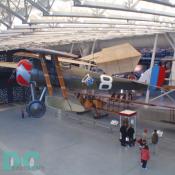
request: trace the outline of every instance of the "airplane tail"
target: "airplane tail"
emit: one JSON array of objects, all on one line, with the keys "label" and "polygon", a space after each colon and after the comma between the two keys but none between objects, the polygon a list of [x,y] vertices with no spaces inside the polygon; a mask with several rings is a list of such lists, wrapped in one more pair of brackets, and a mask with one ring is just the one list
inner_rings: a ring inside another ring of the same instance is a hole
[{"label": "airplane tail", "polygon": [[[153,70],[152,68],[152,72],[151,74],[151,70],[150,68],[143,73],[139,80],[139,81],[143,83],[143,82],[148,84],[150,82],[150,86],[157,87],[161,87],[163,84],[165,80],[165,74],[166,76],[165,69],[163,66],[154,65]],[[150,78],[150,81],[149,80]]]},{"label": "airplane tail", "polygon": [[146,85],[149,81],[150,76],[151,72],[151,69],[150,68],[146,70],[141,76],[138,81],[144,83],[146,83]]}]

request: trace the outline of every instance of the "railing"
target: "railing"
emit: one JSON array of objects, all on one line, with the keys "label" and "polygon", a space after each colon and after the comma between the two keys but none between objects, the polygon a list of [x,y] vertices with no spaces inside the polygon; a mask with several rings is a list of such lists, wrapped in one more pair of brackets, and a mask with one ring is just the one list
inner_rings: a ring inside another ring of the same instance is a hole
[{"label": "railing", "polygon": [[96,110],[101,110],[109,112],[118,114],[121,110],[125,109],[129,109],[131,104],[130,105],[129,101],[124,100],[121,98],[110,97],[109,95],[96,95],[84,93],[76,93],[77,98],[78,98],[84,107],[88,109],[94,108]]},{"label": "railing", "polygon": [[98,110],[104,110],[109,112],[118,113],[122,110],[125,109],[129,109],[132,107],[140,105],[143,106],[157,107],[164,108],[172,110],[175,110],[175,107],[173,106],[164,105],[160,105],[156,103],[147,103],[139,101],[131,100],[127,100],[120,97],[121,98],[115,97],[111,97],[110,95],[98,94],[84,93],[78,92],[80,93],[75,93],[75,94],[80,101],[85,107],[86,109],[86,105],[85,102],[89,101],[91,106],[88,108],[95,108]]}]

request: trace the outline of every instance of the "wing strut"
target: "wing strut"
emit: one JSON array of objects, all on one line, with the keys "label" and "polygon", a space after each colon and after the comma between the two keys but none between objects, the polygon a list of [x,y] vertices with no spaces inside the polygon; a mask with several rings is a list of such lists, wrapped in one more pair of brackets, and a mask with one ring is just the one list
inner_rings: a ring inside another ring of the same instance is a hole
[{"label": "wing strut", "polygon": [[61,68],[60,63],[58,59],[60,59],[58,57],[54,56],[54,60],[57,74],[57,78],[58,78],[62,93],[63,96],[66,100],[68,98],[68,94],[66,88],[63,76]]},{"label": "wing strut", "polygon": [[48,91],[49,95],[52,96],[53,94],[53,90],[49,76],[47,68],[45,61],[45,55],[41,55],[40,53],[39,57],[41,58],[41,64],[45,79]]}]

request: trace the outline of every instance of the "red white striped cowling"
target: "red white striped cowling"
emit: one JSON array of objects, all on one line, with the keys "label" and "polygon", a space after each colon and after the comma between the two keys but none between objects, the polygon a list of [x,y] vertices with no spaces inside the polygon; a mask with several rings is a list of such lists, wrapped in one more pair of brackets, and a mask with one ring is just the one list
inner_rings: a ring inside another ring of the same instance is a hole
[{"label": "red white striped cowling", "polygon": [[25,59],[24,59],[20,61],[19,62],[17,66],[16,73],[16,80],[19,85],[24,86],[28,86],[30,85],[31,73],[32,68],[32,64],[29,60]]}]

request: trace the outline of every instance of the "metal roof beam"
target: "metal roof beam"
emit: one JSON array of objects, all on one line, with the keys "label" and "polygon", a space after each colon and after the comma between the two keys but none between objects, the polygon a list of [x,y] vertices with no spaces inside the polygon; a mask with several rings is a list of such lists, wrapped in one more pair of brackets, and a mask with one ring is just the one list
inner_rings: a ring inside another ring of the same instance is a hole
[{"label": "metal roof beam", "polygon": [[21,20],[22,20],[23,23],[27,23],[27,20],[22,16],[18,13],[12,10],[12,9],[0,2],[0,8],[4,8],[3,9],[7,10],[7,13],[8,11],[11,15],[12,14]]},{"label": "metal roof beam", "polygon": [[175,46],[174,42],[171,37],[170,37],[168,33],[165,33],[164,35],[167,40],[175,52]]},{"label": "metal roof beam", "polygon": [[[78,33],[79,35],[81,31],[81,34],[93,32],[100,32],[102,33],[104,31],[108,32],[123,33],[129,33],[134,31],[132,30],[130,31],[129,29],[129,32],[127,28],[121,29],[123,28],[119,29],[112,29],[108,28],[108,29],[105,28],[100,30],[95,28],[93,29],[89,29],[89,28],[85,30],[83,28],[81,29],[76,29],[72,30],[71,28],[67,29],[69,28],[62,30],[65,32],[60,31],[60,28],[56,28],[56,30],[55,28],[53,32],[53,30],[45,31],[42,30],[36,31],[33,33],[32,34],[33,36],[38,35],[56,34],[60,34],[71,33],[71,34],[79,32]],[[22,33],[24,34],[24,32],[21,30],[16,30],[18,31],[14,33]],[[25,32],[25,36],[26,34],[27,36],[31,34],[31,32],[29,31],[27,32]],[[155,29],[150,29],[152,30],[146,30],[150,32],[151,31],[159,31]],[[135,28],[135,30],[140,31],[138,30],[143,31],[144,31],[143,29],[139,29]],[[14,32],[9,31],[9,33],[13,33]],[[8,32],[4,32],[4,34],[6,33]]]},{"label": "metal roof beam", "polygon": [[0,23],[1,23],[8,28],[12,27],[7,23],[1,19],[0,18]]},{"label": "metal roof beam", "polygon": [[[77,25],[59,25],[55,26],[36,26],[38,27],[33,29],[39,29],[54,28],[65,28],[76,29],[80,29],[95,28],[99,29],[103,28],[116,29],[121,30],[119,29],[125,28],[129,30],[129,29],[133,28],[148,29],[148,30],[151,29],[156,29],[160,30],[163,29],[170,30],[174,30],[174,28],[162,27],[157,26],[153,27],[145,26],[138,26],[132,25],[132,26],[130,25],[126,26],[128,25],[123,26],[121,25],[117,25],[113,27],[112,26],[108,26],[104,25],[106,26],[96,25],[81,25],[83,26]],[[31,26],[30,29],[32,29]]]},{"label": "metal roof beam", "polygon": [[149,3],[154,3],[166,6],[171,7],[175,7],[175,4],[171,3],[170,1],[162,0],[143,0],[141,1],[151,2]]},{"label": "metal roof beam", "polygon": [[34,0],[25,0],[28,2],[33,6],[43,12],[44,15],[49,15],[49,13],[46,8],[42,6],[42,5],[38,3],[33,1]]},{"label": "metal roof beam", "polygon": [[116,5],[118,6],[114,6],[114,4],[104,3],[93,2],[83,1],[83,3],[79,1],[75,0],[74,1],[74,6],[79,7],[97,8],[100,9],[113,10],[124,11],[138,13],[146,14],[159,15],[169,17],[175,17],[175,14],[171,13],[162,13],[158,11],[154,11],[147,9],[142,9],[138,10],[130,8],[126,8],[122,6]]},{"label": "metal roof beam", "polygon": [[86,18],[90,18],[94,19],[92,18],[103,19],[110,19],[123,20],[134,21],[132,20],[137,21],[144,21],[155,22],[166,23],[170,24],[168,23],[174,23],[170,21],[170,22],[166,20],[162,21],[157,19],[154,17],[152,19],[136,16],[138,17],[134,16],[133,17],[129,16],[113,16],[101,15],[95,16],[92,14],[83,13],[73,12],[61,12],[53,11],[52,13],[51,11],[49,15],[42,14],[44,15],[42,16],[58,17],[69,17]]},{"label": "metal roof beam", "polygon": [[[71,32],[67,33],[63,33],[63,34],[58,33],[54,34],[56,33],[46,33],[42,35],[42,34],[34,35],[28,34],[30,35],[24,35],[19,33],[19,34],[14,35],[14,34],[9,36],[6,34],[1,35],[0,33],[0,39],[3,38],[13,39],[10,37],[17,37],[15,36],[19,37],[14,39],[22,39],[26,38],[26,40],[24,41],[30,40],[36,38],[40,38],[42,36],[44,39],[44,37],[48,38],[48,34],[50,35],[50,40],[52,37],[55,38],[55,36],[65,36],[65,37],[69,36],[67,35],[72,36],[72,33]],[[140,31],[124,32],[123,33],[117,32],[117,34],[114,30],[112,33],[108,31],[102,31],[104,32],[96,31],[91,31],[80,34],[79,34],[78,31],[75,32],[73,34],[77,35],[74,37],[80,36],[84,36],[88,34],[93,34],[91,33],[98,34],[96,33],[103,35],[104,35],[104,33],[108,34],[109,35],[120,35],[135,34],[143,34],[158,33],[163,33],[160,31],[150,31],[150,33],[146,33],[145,31]],[[33,36],[33,38],[30,37]]]},{"label": "metal roof beam", "polygon": [[[48,19],[44,20],[42,19],[40,20],[34,20],[30,21],[31,26],[32,25],[41,24],[52,24],[50,23],[57,24],[61,24],[59,25],[64,24],[101,24],[116,25],[128,25],[143,26],[150,26],[150,25],[154,27],[154,26],[157,27],[168,27],[164,25],[161,25],[161,23],[155,22],[155,24],[153,24],[154,22],[149,21],[152,23],[150,24],[149,22],[144,24],[140,23],[142,24],[136,24],[134,20],[132,21],[131,19],[128,23],[127,20],[122,23],[121,21],[121,23],[118,21],[114,22],[116,21],[98,21],[100,20],[96,21],[75,21],[71,22],[64,20],[46,20]],[[168,28],[170,28],[175,27],[175,25],[174,26],[170,25],[172,26]],[[174,22],[170,24],[175,24]],[[123,20],[125,20],[124,18]]]}]

